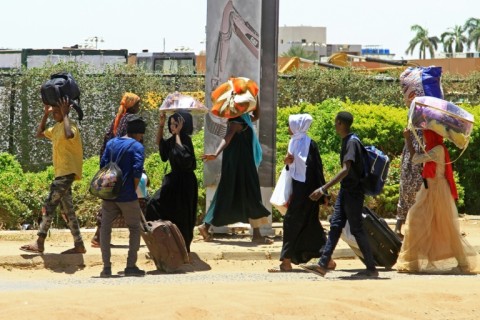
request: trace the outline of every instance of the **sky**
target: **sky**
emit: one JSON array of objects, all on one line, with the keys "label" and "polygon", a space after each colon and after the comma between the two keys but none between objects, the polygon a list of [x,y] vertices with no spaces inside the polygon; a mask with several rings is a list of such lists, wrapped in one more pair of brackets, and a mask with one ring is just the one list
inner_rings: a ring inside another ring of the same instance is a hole
[{"label": "sky", "polygon": [[[93,38],[102,39],[97,43],[98,49],[128,49],[129,53],[139,52],[146,48],[151,52],[172,51],[176,48],[184,47],[198,53],[205,48],[206,5],[208,0],[83,0],[79,1],[65,0],[4,0],[1,5],[0,34],[0,49],[45,49],[60,48],[77,44],[83,45],[86,39]],[[410,30],[411,26],[417,24],[427,29],[431,36],[438,36],[456,25],[463,25],[469,17],[480,18],[480,0],[405,0],[401,1],[359,0],[280,0],[279,26],[314,26],[327,28],[327,44],[344,44],[377,45],[396,54],[395,59],[418,58],[418,49],[412,57],[404,53],[415,33]],[[243,0],[234,0],[236,6]],[[89,44],[95,46],[95,42],[90,40]]]}]

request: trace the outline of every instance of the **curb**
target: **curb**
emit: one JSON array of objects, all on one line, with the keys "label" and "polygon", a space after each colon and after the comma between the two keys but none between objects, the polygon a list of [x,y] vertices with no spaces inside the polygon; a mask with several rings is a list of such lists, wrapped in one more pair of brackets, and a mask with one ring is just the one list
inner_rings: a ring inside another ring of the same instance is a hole
[{"label": "curb", "polygon": [[[50,269],[59,268],[70,268],[74,267],[78,268],[93,267],[102,265],[102,261],[101,252],[93,254],[71,254],[67,255],[58,253],[48,253],[39,255],[37,254],[21,253],[17,255],[8,255],[2,256],[0,267],[11,268],[46,268]],[[242,252],[225,251],[223,252],[193,252],[197,259],[204,261],[225,260],[259,261],[262,260],[279,260],[280,252],[276,251]],[[333,259],[352,259],[356,256],[351,249],[346,249],[342,248],[334,251]],[[154,265],[153,261],[149,256],[148,249],[142,247],[139,252],[138,257],[138,263],[143,265],[148,264]],[[112,254],[111,259],[112,264],[125,264],[127,257],[127,253],[123,254]]]}]

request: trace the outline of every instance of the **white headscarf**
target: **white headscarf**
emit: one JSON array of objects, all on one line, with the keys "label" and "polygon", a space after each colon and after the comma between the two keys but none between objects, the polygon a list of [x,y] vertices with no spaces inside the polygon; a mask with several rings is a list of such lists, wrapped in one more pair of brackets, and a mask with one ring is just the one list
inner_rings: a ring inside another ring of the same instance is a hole
[{"label": "white headscarf", "polygon": [[289,127],[293,134],[290,139],[288,147],[288,152],[294,156],[293,163],[289,165],[289,172],[292,178],[301,182],[305,182],[306,178],[306,162],[309,150],[311,138],[307,136],[306,132],[307,132],[313,120],[312,116],[308,114],[296,114],[289,116]]}]

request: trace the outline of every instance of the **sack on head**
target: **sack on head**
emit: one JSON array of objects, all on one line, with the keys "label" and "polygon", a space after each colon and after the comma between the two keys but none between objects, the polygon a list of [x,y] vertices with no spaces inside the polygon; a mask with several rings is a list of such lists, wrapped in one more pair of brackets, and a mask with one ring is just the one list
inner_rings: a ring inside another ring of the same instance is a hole
[{"label": "sack on head", "polygon": [[257,105],[257,97],[259,89],[256,83],[250,79],[242,77],[238,77],[236,78],[231,78],[226,82],[217,87],[212,93],[211,95],[213,106],[212,104],[211,113],[218,117],[227,118],[233,118],[238,117],[245,113],[255,110]]},{"label": "sack on head", "polygon": [[67,97],[73,103],[73,108],[77,111],[80,122],[83,118],[83,112],[80,107],[80,90],[74,78],[70,73],[63,72],[61,73],[52,74],[49,80],[42,84],[41,88],[41,92],[42,100],[44,104],[52,106],[56,106],[60,98]]},{"label": "sack on head", "polygon": [[407,106],[410,106],[410,104],[415,97],[426,96],[430,96],[438,98],[443,98],[443,92],[441,84],[441,79],[442,67],[429,66],[431,67],[408,67],[400,76],[400,81],[405,101]]}]

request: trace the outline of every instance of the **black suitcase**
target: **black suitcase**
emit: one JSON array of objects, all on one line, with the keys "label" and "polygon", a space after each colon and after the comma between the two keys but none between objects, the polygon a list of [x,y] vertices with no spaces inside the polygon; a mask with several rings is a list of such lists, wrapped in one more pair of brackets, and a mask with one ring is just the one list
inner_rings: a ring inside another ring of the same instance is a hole
[{"label": "black suitcase", "polygon": [[[367,236],[368,241],[371,248],[374,259],[377,266],[381,266],[388,270],[395,264],[402,244],[400,239],[387,224],[384,219],[378,217],[373,211],[366,207],[364,207],[362,212],[363,222],[363,227]],[[342,238],[350,247],[359,258],[364,261],[363,256],[355,240],[352,240],[353,236],[348,236],[344,233],[342,233]]]}]

